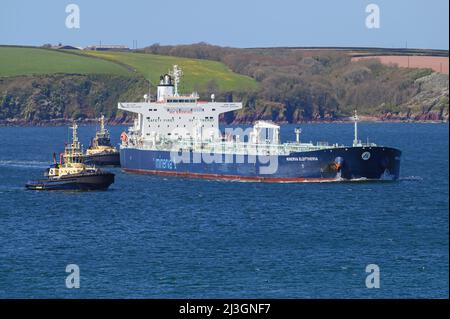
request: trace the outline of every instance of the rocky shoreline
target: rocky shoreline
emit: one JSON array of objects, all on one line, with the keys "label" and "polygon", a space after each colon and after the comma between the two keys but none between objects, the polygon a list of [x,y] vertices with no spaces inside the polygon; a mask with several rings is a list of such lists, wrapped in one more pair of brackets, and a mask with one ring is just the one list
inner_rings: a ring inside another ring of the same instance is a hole
[{"label": "rocky shoreline", "polygon": [[[442,119],[434,114],[425,114],[412,117],[388,114],[381,116],[369,116],[359,115],[359,122],[374,123],[448,123],[449,121],[448,117]],[[34,121],[28,121],[20,119],[12,119],[0,120],[0,127],[40,127],[63,126],[69,125],[73,123],[73,119],[66,119],[63,118],[59,119]],[[276,123],[281,125],[290,124],[320,124],[343,123],[352,123],[353,119],[350,117],[345,117],[345,118],[310,120],[293,123],[283,122]],[[132,125],[133,123],[132,119],[126,118],[127,119],[122,118],[120,119],[107,119],[106,121],[107,125],[115,126],[122,125]],[[77,119],[76,122],[80,125],[94,125],[98,124],[98,119],[94,118],[86,118],[82,119]],[[231,125],[251,125],[253,122],[243,121],[234,121],[228,124]],[[221,121],[222,124],[226,122]]]}]

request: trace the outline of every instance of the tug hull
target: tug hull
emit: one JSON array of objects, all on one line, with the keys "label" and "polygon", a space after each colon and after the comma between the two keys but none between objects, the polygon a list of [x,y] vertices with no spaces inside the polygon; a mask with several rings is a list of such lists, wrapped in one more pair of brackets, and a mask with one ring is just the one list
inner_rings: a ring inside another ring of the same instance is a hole
[{"label": "tug hull", "polygon": [[120,153],[118,152],[103,152],[101,153],[89,155],[85,155],[84,159],[84,163],[91,165],[102,166],[120,166]]},{"label": "tug hull", "polygon": [[106,190],[114,181],[115,175],[111,173],[105,172],[98,172],[96,173],[87,173],[75,174],[61,177],[57,178],[51,178],[44,180],[30,181],[26,184],[26,188],[32,190],[68,190],[83,191],[102,190]]}]

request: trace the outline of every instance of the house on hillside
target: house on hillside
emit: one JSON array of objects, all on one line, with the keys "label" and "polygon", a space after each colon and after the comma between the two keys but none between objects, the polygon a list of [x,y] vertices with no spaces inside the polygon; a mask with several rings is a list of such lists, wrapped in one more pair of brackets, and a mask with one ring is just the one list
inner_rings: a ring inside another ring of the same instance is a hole
[{"label": "house on hillside", "polygon": [[128,51],[130,50],[128,46],[124,45],[92,45],[94,46],[89,46],[83,49],[85,50],[104,51]]}]

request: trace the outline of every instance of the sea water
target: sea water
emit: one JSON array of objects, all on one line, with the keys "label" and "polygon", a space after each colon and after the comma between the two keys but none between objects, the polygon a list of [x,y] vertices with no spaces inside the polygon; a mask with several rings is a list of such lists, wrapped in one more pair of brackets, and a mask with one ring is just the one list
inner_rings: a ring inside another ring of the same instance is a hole
[{"label": "sea water", "polygon": [[[116,181],[107,192],[51,192],[27,191],[24,186],[27,180],[40,178],[52,160],[52,152],[61,152],[70,134],[67,127],[0,127],[0,298],[7,298],[84,298],[88,297],[133,298],[400,298],[412,297],[448,298],[448,212],[449,178],[448,171],[449,147],[448,124],[359,123],[359,133],[361,140],[402,149],[401,178],[395,182],[325,183],[283,184],[199,180],[184,178],[126,174],[118,168],[108,169],[116,174]],[[301,139],[305,142],[327,141],[333,143],[352,144],[353,124],[303,124]],[[80,289],[69,289],[66,285],[66,266],[76,264],[80,271]],[[371,289],[366,287],[366,267],[371,264],[378,265],[380,287]],[[95,132],[95,126],[81,126],[78,131],[81,142],[86,146]],[[294,125],[281,126],[282,141],[295,140]],[[117,145],[122,127],[110,127],[113,144]]]}]

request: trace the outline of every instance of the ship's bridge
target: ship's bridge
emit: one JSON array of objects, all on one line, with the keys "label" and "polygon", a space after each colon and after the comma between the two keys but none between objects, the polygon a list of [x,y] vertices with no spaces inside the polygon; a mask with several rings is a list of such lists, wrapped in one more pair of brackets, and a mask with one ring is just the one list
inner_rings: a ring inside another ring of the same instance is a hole
[{"label": "ship's bridge", "polygon": [[167,102],[165,103],[196,103],[199,98],[199,96],[197,95],[186,95],[188,96],[167,97],[165,101]]}]

